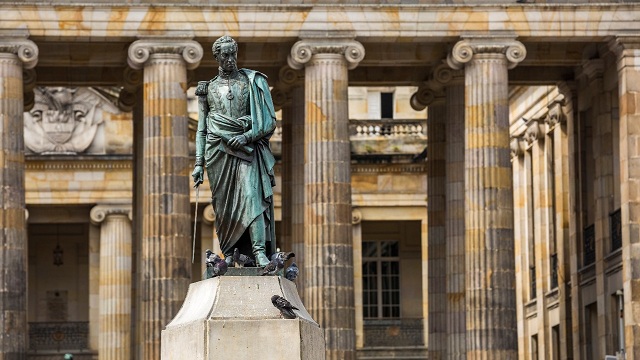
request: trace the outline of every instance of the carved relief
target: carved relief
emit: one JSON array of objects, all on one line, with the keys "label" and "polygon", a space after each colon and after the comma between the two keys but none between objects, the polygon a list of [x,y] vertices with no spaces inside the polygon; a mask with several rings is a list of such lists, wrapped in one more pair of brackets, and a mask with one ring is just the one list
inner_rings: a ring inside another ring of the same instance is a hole
[{"label": "carved relief", "polygon": [[25,112],[24,121],[25,144],[28,151],[38,154],[72,154],[83,153],[92,145],[103,122],[102,110],[118,113],[118,109],[93,90],[86,88],[39,87],[34,89],[35,99],[33,108],[29,111]]}]

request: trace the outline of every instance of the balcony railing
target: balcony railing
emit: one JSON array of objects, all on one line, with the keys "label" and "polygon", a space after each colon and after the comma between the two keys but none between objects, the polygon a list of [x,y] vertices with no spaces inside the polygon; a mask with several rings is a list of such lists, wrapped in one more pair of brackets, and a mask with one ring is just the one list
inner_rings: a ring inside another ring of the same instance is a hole
[{"label": "balcony railing", "polygon": [[557,254],[552,254],[550,258],[551,267],[551,271],[550,288],[554,289],[558,287],[558,259]]},{"label": "balcony railing", "polygon": [[529,272],[530,280],[530,299],[535,299],[536,297],[537,290],[536,273],[536,267],[534,266],[530,266]]},{"label": "balcony railing", "polygon": [[88,349],[89,322],[29,322],[29,347],[31,351],[60,350],[84,350]]},{"label": "balcony railing", "polygon": [[[349,120],[349,131],[352,155],[360,156],[395,155],[417,155],[422,153],[426,146],[427,138],[426,134],[427,120],[391,119],[381,119],[379,120]],[[278,121],[277,127],[272,136],[270,142],[272,151],[276,156],[281,155],[282,129],[281,121]]]},{"label": "balcony railing", "polygon": [[611,243],[611,247],[610,251],[612,252],[622,247],[621,221],[621,209],[618,209],[610,214],[610,229]]},{"label": "balcony railing", "polygon": [[595,262],[595,229],[594,225],[590,225],[584,229],[583,234],[583,266],[587,266]]}]

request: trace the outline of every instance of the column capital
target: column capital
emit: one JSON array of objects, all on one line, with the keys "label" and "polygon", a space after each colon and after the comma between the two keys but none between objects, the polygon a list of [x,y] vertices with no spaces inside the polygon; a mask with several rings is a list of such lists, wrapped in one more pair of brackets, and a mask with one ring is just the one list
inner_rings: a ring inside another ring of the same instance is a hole
[{"label": "column capital", "polygon": [[214,223],[216,218],[216,215],[214,211],[213,206],[210,204],[203,209],[203,213],[202,218],[205,223],[210,225]]},{"label": "column capital", "polygon": [[355,69],[358,65],[365,55],[365,51],[364,47],[361,43],[350,38],[332,38],[311,38],[298,41],[293,46],[287,60],[289,66],[294,69],[302,69],[311,59],[314,55],[321,54],[339,54],[344,56],[347,62],[347,66],[349,70]]},{"label": "column capital", "polygon": [[528,126],[523,136],[528,146],[532,146],[535,142],[543,137],[545,133],[541,128],[543,125],[540,120],[534,119],[529,121]]},{"label": "column capital", "polygon": [[618,58],[622,57],[631,56],[640,56],[640,34],[634,34],[632,35],[622,35],[613,37],[608,43],[610,50],[616,54]]},{"label": "column capital", "polygon": [[512,69],[526,57],[526,49],[524,45],[513,37],[474,37],[470,37],[464,38],[456,43],[447,58],[447,62],[450,67],[454,69],[462,69],[466,63],[470,62],[476,54],[504,54],[508,62],[508,68]]},{"label": "column capital", "polygon": [[17,55],[18,59],[23,63],[23,69],[31,69],[35,67],[38,61],[39,50],[36,44],[32,41],[25,38],[17,37],[0,37],[0,53],[8,53]]},{"label": "column capital", "polygon": [[291,96],[290,95],[290,90],[295,86],[302,83],[304,76],[303,71],[291,68],[290,66],[285,65],[280,68],[279,75],[275,85],[271,91],[273,101],[275,109],[279,110],[290,103]]},{"label": "column capital", "polygon": [[464,71],[452,69],[444,63],[437,66],[430,75],[430,79],[420,87],[410,98],[410,104],[413,109],[417,111],[420,111],[437,101],[444,101],[445,95],[444,88],[449,85],[457,81],[463,81],[464,77]]},{"label": "column capital", "polygon": [[102,223],[108,216],[113,215],[123,215],[127,216],[132,221],[132,208],[130,204],[106,204],[104,205],[97,205],[92,208],[90,212],[90,220],[94,225],[98,225]]},{"label": "column capital", "polygon": [[516,137],[511,137],[510,144],[510,150],[511,158],[513,158],[523,156],[526,150],[525,139],[521,136],[514,136]]},{"label": "column capital", "polygon": [[362,215],[361,211],[357,208],[353,208],[352,211],[352,225],[356,225],[361,223],[362,219]]},{"label": "column capital", "polygon": [[198,42],[185,38],[154,38],[150,39],[141,39],[133,42],[129,47],[127,61],[130,67],[134,69],[142,69],[153,54],[161,54],[159,53],[181,55],[186,64],[187,69],[192,70],[198,67],[203,56],[203,48]]},{"label": "column capital", "polygon": [[549,131],[559,124],[566,123],[567,118],[564,99],[558,100],[551,103],[548,107],[548,111],[547,115],[544,119],[544,121],[547,125]]}]

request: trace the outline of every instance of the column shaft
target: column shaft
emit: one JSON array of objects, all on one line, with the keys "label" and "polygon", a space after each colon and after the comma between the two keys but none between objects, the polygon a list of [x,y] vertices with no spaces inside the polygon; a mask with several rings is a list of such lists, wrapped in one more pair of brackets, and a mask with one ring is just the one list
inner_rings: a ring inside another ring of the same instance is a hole
[{"label": "column shaft", "polygon": [[612,41],[612,47],[617,51],[618,59],[620,134],[620,165],[621,197],[622,246],[623,275],[625,340],[627,360],[640,360],[640,208],[640,125],[640,50],[640,35],[626,37],[618,37]]},{"label": "column shaft", "polygon": [[140,293],[141,359],[160,359],[160,332],[177,312],[182,304],[190,279],[190,240],[188,134],[186,96],[186,66],[180,55],[174,54],[159,53],[151,55],[144,68],[144,99],[142,204],[143,208],[140,281]]},{"label": "column shaft", "polygon": [[306,285],[304,298],[311,315],[324,328],[327,359],[354,359],[354,308],[352,251],[350,160],[350,146],[349,142],[347,96],[348,79],[347,62],[342,54],[315,54],[306,66],[305,73],[305,170],[305,261],[304,268]]},{"label": "column shaft", "polygon": [[446,109],[443,95],[439,93],[437,98],[428,105],[428,125],[427,129],[428,145],[427,167],[428,177],[427,189],[428,195],[428,210],[427,214],[428,234],[428,275],[429,279],[428,290],[429,312],[428,316],[429,330],[429,358],[435,360],[444,359],[447,351],[447,309],[446,276],[447,263],[446,252],[446,127]]},{"label": "column shaft", "polygon": [[[305,231],[304,227],[305,215],[305,146],[305,95],[303,86],[297,86],[291,89],[291,103],[289,110],[291,113],[291,156],[291,201],[287,203],[291,204],[291,250],[296,254],[295,261],[297,265],[300,269],[304,269],[306,256],[305,251]],[[305,301],[304,297],[306,280],[305,272],[301,271],[296,283],[301,299]]]},{"label": "column shaft", "polygon": [[99,310],[100,314],[99,355],[100,359],[131,359],[131,322],[132,256],[132,234],[131,223],[127,215],[121,213],[107,215],[101,227],[100,236],[100,263]]},{"label": "column shaft", "polygon": [[447,348],[446,359],[466,359],[466,327],[465,304],[465,274],[464,199],[464,103],[464,84],[462,79],[454,79],[451,84],[446,87],[446,117],[447,121],[446,136],[446,251],[447,260],[446,277],[447,312]]},{"label": "column shaft", "polygon": [[465,150],[465,196],[466,300],[467,314],[467,359],[514,359],[517,355],[517,339],[516,326],[513,222],[512,171],[510,161],[509,133],[507,60],[504,54],[488,52],[476,54],[465,67]]},{"label": "column shaft", "polygon": [[[0,359],[26,359],[27,345],[27,241],[26,233],[24,180],[25,174],[23,121],[23,66],[25,62],[25,54],[37,61],[37,49],[32,42],[25,40],[14,42],[0,39],[0,190],[0,263],[0,327]],[[36,66],[34,61],[29,67]]]}]

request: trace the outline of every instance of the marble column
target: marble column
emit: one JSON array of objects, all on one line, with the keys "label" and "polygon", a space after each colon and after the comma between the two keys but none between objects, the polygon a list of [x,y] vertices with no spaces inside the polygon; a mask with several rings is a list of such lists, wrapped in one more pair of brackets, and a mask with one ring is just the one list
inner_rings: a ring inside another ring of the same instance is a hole
[{"label": "marble column", "polygon": [[445,96],[447,125],[446,130],[446,247],[447,266],[446,271],[447,327],[447,351],[445,358],[451,360],[461,360],[466,359],[466,324],[465,301],[465,229],[464,206],[465,193],[464,172],[464,117],[465,112],[464,95],[464,73],[460,71],[453,71],[449,74],[441,74],[442,81],[446,80]]},{"label": "marble column", "polygon": [[143,69],[143,103],[142,188],[140,199],[142,207],[142,235],[140,253],[139,286],[138,355],[140,359],[160,359],[160,332],[181,307],[190,279],[190,230],[191,220],[189,199],[190,179],[186,93],[187,87],[187,69],[197,68],[203,54],[202,48],[197,42],[187,39],[162,39],[154,38],[135,41],[128,49],[128,64],[135,69]]},{"label": "marble column", "polygon": [[131,359],[131,337],[132,245],[131,205],[99,205],[92,208],[90,215],[92,223],[100,226],[99,297],[99,320],[98,353],[101,360],[108,359]]},{"label": "marble column", "polygon": [[625,347],[628,360],[640,360],[640,125],[640,33],[633,36],[618,36],[611,41],[610,45],[617,55],[618,79],[619,83],[620,151],[621,211],[622,233],[622,246],[625,340]]},{"label": "marble column", "polygon": [[354,40],[329,38],[324,33],[316,38],[312,37],[294,44],[289,59],[289,66],[298,69],[305,68],[305,128],[304,167],[305,205],[304,220],[305,238],[304,263],[305,281],[304,299],[308,310],[316,321],[322,326],[325,336],[327,359],[355,359],[353,272],[350,160],[350,148],[348,122],[348,70],[355,68],[364,56],[364,47]]},{"label": "marble column", "polygon": [[466,289],[467,359],[512,359],[517,357],[517,345],[513,216],[512,172],[510,158],[508,91],[508,70],[524,59],[526,51],[523,45],[511,38],[487,37],[469,37],[457,42],[447,60],[454,69],[465,69],[465,215]]},{"label": "marble column", "polygon": [[10,38],[0,38],[0,186],[2,190],[0,200],[0,324],[0,359],[25,359],[27,350],[27,242],[25,212],[25,193],[24,182],[25,172],[23,122],[23,69],[33,68],[38,60],[38,48],[33,42],[24,38],[14,37]]}]

